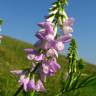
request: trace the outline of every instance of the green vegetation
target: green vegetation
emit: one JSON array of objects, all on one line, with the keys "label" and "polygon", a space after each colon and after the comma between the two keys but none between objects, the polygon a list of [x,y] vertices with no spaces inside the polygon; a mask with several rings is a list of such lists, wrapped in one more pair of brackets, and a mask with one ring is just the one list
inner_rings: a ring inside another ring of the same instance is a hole
[{"label": "green vegetation", "polygon": [[[23,50],[25,48],[29,48],[33,47],[32,44],[29,44],[25,42],[14,39],[13,39],[9,37],[4,36],[4,38],[2,44],[0,46],[0,96],[13,96],[13,95],[18,87],[19,87],[18,82],[17,83],[18,79],[16,77],[11,74],[10,73],[11,70],[16,69],[27,68],[25,67],[31,66],[31,62],[27,60],[26,56],[26,52],[25,54]],[[47,91],[48,92],[43,95],[44,96],[55,96],[55,95],[58,91],[60,86],[61,74],[61,69],[56,75],[50,78],[48,78],[46,85]],[[96,83],[95,81],[91,83],[89,87],[83,88],[78,90],[78,94],[80,93],[81,94],[77,96],[95,96],[96,96]],[[86,76],[90,74],[90,75],[92,74],[96,74],[96,66],[88,63],[85,63],[85,67],[84,70],[82,70],[84,74],[82,75],[85,76]],[[66,70],[68,66],[68,61],[67,61],[65,56],[61,55],[60,56],[58,60],[59,64],[61,64],[62,68],[63,71],[64,69],[63,74],[67,75],[66,74]],[[67,96],[73,96],[71,92],[67,94],[69,95]],[[20,95],[19,93],[19,96],[22,96],[22,91]],[[40,96],[38,93],[36,96]],[[74,95],[76,96],[78,95],[76,95]]]}]

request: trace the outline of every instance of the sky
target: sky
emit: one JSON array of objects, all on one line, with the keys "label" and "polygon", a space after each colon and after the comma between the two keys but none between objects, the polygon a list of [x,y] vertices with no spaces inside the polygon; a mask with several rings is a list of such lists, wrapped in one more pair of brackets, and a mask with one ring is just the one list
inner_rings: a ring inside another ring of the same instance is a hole
[{"label": "sky", "polygon": [[[35,35],[39,28],[38,29],[37,23],[44,21],[44,16],[47,16],[48,14],[48,8],[50,8],[52,3],[53,2],[57,0],[0,0],[0,19],[1,17],[4,21],[3,30],[2,29],[2,34],[15,38],[34,44],[37,40],[35,36]],[[96,10],[96,0],[69,0],[69,3],[67,7],[66,8],[66,12],[67,12],[69,17],[74,17],[75,19],[74,30],[73,37],[76,38],[78,45],[78,52],[81,58],[83,58],[87,61],[91,63],[92,63],[96,64]]]}]

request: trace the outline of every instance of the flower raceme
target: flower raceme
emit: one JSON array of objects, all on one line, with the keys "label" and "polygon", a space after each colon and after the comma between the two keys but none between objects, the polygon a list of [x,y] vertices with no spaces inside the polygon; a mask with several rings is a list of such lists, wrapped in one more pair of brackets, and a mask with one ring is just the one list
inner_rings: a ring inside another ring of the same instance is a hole
[{"label": "flower raceme", "polygon": [[[10,72],[17,75],[20,77],[19,82],[19,84],[23,86],[24,91],[32,91],[34,90],[38,92],[38,91],[43,92],[45,91],[45,88],[43,84],[44,83],[47,76],[51,76],[55,75],[56,72],[60,69],[60,65],[57,62],[56,58],[58,58],[58,52],[60,52],[64,50],[64,44],[70,41],[72,36],[71,32],[73,31],[72,27],[73,23],[74,20],[72,18],[66,19],[62,28],[62,29],[64,33],[63,35],[57,36],[57,35],[54,31],[54,24],[50,22],[47,22],[49,21],[39,23],[38,25],[40,28],[40,32],[39,30],[36,34],[36,36],[39,40],[35,43],[36,50],[29,48],[23,50],[27,53],[27,59],[31,61],[32,61],[32,68],[28,68],[30,69],[23,71],[25,70],[16,70]],[[37,74],[36,76],[40,77],[39,78],[36,83],[35,77],[35,74]],[[30,74],[32,75],[30,78]],[[35,69],[35,73],[34,71]]]}]

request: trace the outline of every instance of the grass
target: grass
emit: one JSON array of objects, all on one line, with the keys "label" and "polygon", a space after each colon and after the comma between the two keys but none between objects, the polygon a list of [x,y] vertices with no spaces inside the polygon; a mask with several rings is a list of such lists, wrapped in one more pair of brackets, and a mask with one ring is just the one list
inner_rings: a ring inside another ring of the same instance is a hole
[{"label": "grass", "polygon": [[[31,65],[31,62],[28,61],[26,57],[26,55],[23,50],[25,48],[31,48],[33,47],[32,44],[29,44],[25,42],[18,40],[8,37],[4,36],[4,38],[2,44],[0,46],[0,96],[13,96],[13,94],[14,94],[16,90],[19,86],[17,80],[18,82],[18,78],[14,76],[11,73],[10,75],[10,70],[16,69],[20,69],[28,67]],[[47,93],[45,94],[42,95],[44,96],[56,96],[54,95],[58,92],[60,85],[60,77],[61,71],[59,71],[55,76],[48,78],[46,85],[45,85],[47,89]],[[90,86],[90,87],[83,88],[79,90],[78,91],[78,96],[92,96],[96,96],[96,83],[94,80]],[[86,63],[85,69],[83,71],[84,73],[89,74],[96,74],[96,66],[91,64]],[[64,70],[64,72],[66,71],[68,63],[67,62],[66,58],[63,56],[61,54],[58,60],[58,61],[61,65]],[[69,95],[67,96],[73,96],[72,93],[68,93]],[[22,93],[18,95],[18,96],[22,96]],[[39,94],[37,95],[35,96],[43,96]],[[79,94],[80,92],[80,95]]]}]

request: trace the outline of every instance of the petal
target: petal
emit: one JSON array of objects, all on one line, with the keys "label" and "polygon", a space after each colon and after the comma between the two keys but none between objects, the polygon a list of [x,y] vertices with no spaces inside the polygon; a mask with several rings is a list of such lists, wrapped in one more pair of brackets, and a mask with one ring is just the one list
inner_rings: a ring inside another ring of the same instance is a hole
[{"label": "petal", "polygon": [[27,57],[28,60],[34,60],[35,58],[35,54],[28,54]]},{"label": "petal", "polygon": [[64,50],[64,46],[63,42],[60,41],[56,43],[56,49],[59,51],[63,51]]},{"label": "petal", "polygon": [[11,74],[17,75],[21,75],[23,72],[23,70],[13,70],[9,72],[13,73]]},{"label": "petal", "polygon": [[71,18],[66,19],[64,23],[65,26],[73,26],[75,20],[73,20],[75,19],[71,17]]},{"label": "petal", "polygon": [[27,85],[27,89],[30,90],[35,90],[35,81],[33,77],[28,83]]},{"label": "petal", "polygon": [[72,34],[69,33],[69,34],[62,36],[61,37],[56,40],[58,41],[62,41],[60,42],[66,43],[70,41],[72,37]]},{"label": "petal", "polygon": [[35,57],[36,62],[37,61],[40,61],[44,59],[44,55],[43,54],[39,54],[41,55]]},{"label": "petal", "polygon": [[28,48],[23,50],[28,53],[32,53],[33,51],[33,49],[32,48]]},{"label": "petal", "polygon": [[36,91],[39,92],[39,91],[44,92],[45,90],[44,86],[41,80],[38,80],[36,87]]}]

